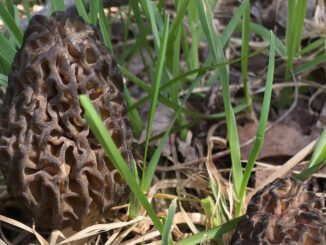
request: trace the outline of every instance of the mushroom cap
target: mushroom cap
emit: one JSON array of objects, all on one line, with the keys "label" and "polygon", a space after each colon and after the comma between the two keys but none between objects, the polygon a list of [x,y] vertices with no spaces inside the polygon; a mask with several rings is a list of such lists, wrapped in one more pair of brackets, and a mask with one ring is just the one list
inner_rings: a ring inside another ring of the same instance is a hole
[{"label": "mushroom cap", "polygon": [[326,244],[326,219],[321,210],[321,205],[320,201],[313,192],[308,191],[306,187],[301,181],[289,177],[285,178],[279,178],[267,185],[253,196],[248,206],[245,217],[239,222],[238,226],[233,235],[231,244],[322,244]]},{"label": "mushroom cap", "polygon": [[93,27],[83,21],[80,17],[69,15],[64,12],[55,12],[49,17],[37,15],[32,18],[24,35],[23,45],[16,54],[9,77],[8,87],[0,113],[0,166],[7,179],[8,192],[20,202],[25,210],[31,214],[37,226],[44,228],[59,229],[68,226],[78,229],[96,222],[105,214],[110,214],[110,207],[121,203],[128,193],[126,186],[86,124],[78,97],[81,93],[88,95],[110,133],[114,141],[128,164],[132,161],[132,138],[131,129],[127,120],[127,108],[122,95],[122,77],[119,72],[115,61],[104,45],[100,33]]}]

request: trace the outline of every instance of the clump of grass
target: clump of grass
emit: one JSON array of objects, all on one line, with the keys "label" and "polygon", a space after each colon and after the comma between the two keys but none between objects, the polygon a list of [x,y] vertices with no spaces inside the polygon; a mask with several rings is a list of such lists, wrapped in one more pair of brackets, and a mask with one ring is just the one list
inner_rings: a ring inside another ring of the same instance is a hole
[{"label": "clump of grass", "polygon": [[[135,40],[130,46],[124,46],[119,61],[119,68],[126,79],[148,95],[137,101],[135,101],[125,85],[125,96],[129,109],[129,117],[134,130],[135,137],[139,138],[143,130],[146,130],[142,168],[138,169],[135,163],[129,168],[119,152],[88,98],[82,94],[79,99],[85,110],[85,118],[113,164],[132,191],[129,207],[129,216],[133,218],[144,214],[144,209],[161,236],[163,244],[172,244],[171,232],[179,200],[185,200],[177,196],[171,203],[165,219],[159,218],[147,195],[151,189],[156,169],[160,162],[163,149],[171,133],[178,133],[183,140],[191,127],[203,120],[225,119],[232,166],[232,178],[229,186],[232,194],[224,192],[222,186],[214,174],[208,174],[212,194],[198,201],[206,216],[210,216],[211,223],[203,229],[210,228],[180,241],[176,244],[197,244],[209,240],[221,241],[222,236],[235,228],[244,211],[247,186],[264,139],[270,106],[274,73],[275,55],[286,61],[286,76],[303,73],[326,61],[325,53],[321,52],[326,39],[320,38],[308,45],[304,49],[300,49],[302,31],[307,1],[289,1],[287,26],[285,43],[264,27],[250,21],[250,0],[243,1],[221,34],[215,30],[212,12],[218,1],[205,0],[201,1],[175,1],[175,14],[173,18],[165,11],[163,0],[157,3],[147,0],[129,1],[128,12],[124,37],[128,37],[131,23],[135,23],[139,33],[135,33]],[[250,57],[266,50],[269,49],[269,57],[264,96],[255,140],[244,171],[242,166],[239,140],[237,131],[236,114],[242,111],[253,113],[252,97],[248,77],[248,65]],[[6,87],[9,71],[17,48],[21,45],[23,36],[17,15],[18,10],[11,0],[0,3],[0,17],[8,30],[6,34],[0,33],[0,84]],[[201,82],[218,78],[221,85],[225,112],[204,114],[186,106],[187,102],[195,89]],[[105,45],[114,53],[114,48],[110,37],[111,23],[105,14],[102,1],[91,1],[88,12],[83,0],[75,0],[78,13],[86,21],[100,27]],[[242,79],[244,94],[243,101],[235,105],[231,102],[228,65],[241,61]],[[325,129],[312,156],[309,168],[296,177],[306,179],[325,163]],[[160,103],[173,111],[173,117],[165,132],[158,135],[151,135],[157,107]],[[242,48],[240,58],[233,60],[225,60],[225,49],[234,31],[241,31]],[[147,76],[146,80],[135,76],[126,68],[133,57],[138,52],[142,58]],[[250,33],[254,33],[266,41],[267,46],[255,52],[249,53],[249,43]],[[295,58],[311,52],[317,52],[316,56],[305,64],[294,66]],[[207,42],[210,52],[201,66],[198,50],[202,41]],[[63,1],[51,1],[50,12],[66,9]],[[139,109],[146,101],[150,103],[148,118],[144,119],[140,116]],[[150,155],[149,146],[152,139],[159,139],[158,144],[154,152]],[[100,229],[95,232],[87,234],[90,236],[99,233]],[[26,8],[26,13],[32,12]],[[204,76],[210,71],[210,76]],[[183,58],[185,65],[181,65]],[[182,90],[184,96],[180,96]]]}]

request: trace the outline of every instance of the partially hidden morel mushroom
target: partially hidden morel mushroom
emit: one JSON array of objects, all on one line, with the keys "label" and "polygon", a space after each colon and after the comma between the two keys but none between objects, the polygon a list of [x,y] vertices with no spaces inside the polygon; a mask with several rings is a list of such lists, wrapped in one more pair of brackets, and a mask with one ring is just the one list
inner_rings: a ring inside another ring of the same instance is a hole
[{"label": "partially hidden morel mushroom", "polygon": [[125,198],[127,191],[126,186],[98,143],[83,118],[83,111],[77,96],[84,93],[89,96],[125,159],[129,164],[132,158],[131,146],[132,142],[131,130],[127,120],[127,109],[122,94],[122,77],[119,72],[115,61],[105,47],[98,31],[78,17],[68,15],[63,12],[57,12],[48,17],[38,15],[32,18],[25,33],[23,44],[15,57],[9,77],[9,82],[0,115],[0,166],[7,179],[8,191],[32,216],[38,227],[55,229],[68,226],[78,229],[98,221],[101,215]]},{"label": "partially hidden morel mushroom", "polygon": [[302,244],[306,245],[321,244],[326,244],[326,218],[321,211],[321,205],[320,201],[313,192],[308,191],[305,185],[301,182],[290,177],[285,178],[280,178],[269,184],[255,194],[248,205],[247,212],[244,219],[240,221],[236,230],[232,238],[231,244],[237,245],[240,244]]}]

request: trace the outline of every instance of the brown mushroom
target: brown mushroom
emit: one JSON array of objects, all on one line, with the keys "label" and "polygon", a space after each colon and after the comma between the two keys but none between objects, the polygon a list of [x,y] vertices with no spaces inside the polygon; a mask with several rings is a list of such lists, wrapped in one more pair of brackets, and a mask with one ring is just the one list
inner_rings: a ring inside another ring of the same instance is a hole
[{"label": "brown mushroom", "polygon": [[285,178],[280,178],[269,184],[255,194],[248,205],[247,212],[244,219],[240,221],[236,230],[232,238],[231,244],[302,244],[306,245],[319,244],[326,244],[326,219],[321,210],[321,205],[320,201],[313,192],[308,191],[305,185],[301,182],[292,178],[289,177]]},{"label": "brown mushroom", "polygon": [[127,120],[127,109],[122,94],[122,77],[119,72],[115,61],[104,46],[99,32],[80,18],[57,11],[48,18],[40,15],[32,18],[25,33],[22,46],[16,54],[9,77],[9,82],[0,115],[0,165],[7,179],[8,192],[32,215],[37,226],[54,229],[68,226],[79,229],[90,223],[96,223],[104,212],[108,212],[111,207],[120,203],[127,193],[125,185],[91,132],[83,117],[83,111],[77,96],[84,93],[89,96],[125,159],[129,164],[132,158],[131,148],[132,140],[131,130]]}]

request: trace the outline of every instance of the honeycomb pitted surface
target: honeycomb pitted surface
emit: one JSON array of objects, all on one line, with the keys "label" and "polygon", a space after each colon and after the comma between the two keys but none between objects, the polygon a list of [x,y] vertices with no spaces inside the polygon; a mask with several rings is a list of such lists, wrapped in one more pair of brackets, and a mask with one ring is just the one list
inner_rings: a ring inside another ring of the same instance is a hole
[{"label": "honeycomb pitted surface", "polygon": [[119,72],[115,61],[105,47],[98,31],[78,17],[55,11],[50,17],[40,16],[33,17],[25,33],[22,46],[16,54],[9,77],[8,87],[0,113],[0,167],[6,176],[9,193],[17,199],[32,216],[37,226],[54,229],[70,226],[75,229],[79,229],[90,223],[96,223],[102,214],[125,198],[128,191],[125,185],[91,132],[83,117],[83,111],[77,96],[84,93],[90,98],[128,164],[132,159],[132,139],[131,130],[127,120],[127,109],[122,94],[122,77]]},{"label": "honeycomb pitted surface", "polygon": [[303,183],[290,177],[285,178],[280,178],[271,183],[255,194],[248,205],[247,212],[244,219],[240,221],[236,230],[232,238],[231,244],[302,244],[306,245],[319,244],[326,244],[326,219],[321,210],[321,205],[320,201],[313,192],[308,191]]}]

